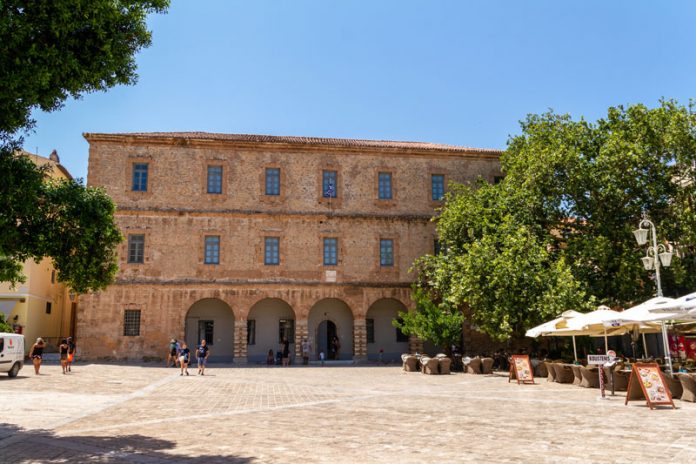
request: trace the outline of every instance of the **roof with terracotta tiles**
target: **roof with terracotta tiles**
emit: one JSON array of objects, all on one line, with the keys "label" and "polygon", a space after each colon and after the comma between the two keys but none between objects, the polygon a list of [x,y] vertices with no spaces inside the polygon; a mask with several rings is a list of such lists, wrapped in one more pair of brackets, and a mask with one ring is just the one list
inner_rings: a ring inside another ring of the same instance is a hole
[{"label": "roof with terracotta tiles", "polygon": [[503,151],[496,149],[467,147],[451,145],[422,142],[329,138],[248,134],[230,134],[199,132],[148,132],[146,133],[84,133],[83,135],[87,140],[125,138],[165,140],[170,139],[180,139],[192,141],[216,141],[246,143],[259,143],[321,146],[351,148],[372,148],[464,153],[474,153],[498,155]]}]

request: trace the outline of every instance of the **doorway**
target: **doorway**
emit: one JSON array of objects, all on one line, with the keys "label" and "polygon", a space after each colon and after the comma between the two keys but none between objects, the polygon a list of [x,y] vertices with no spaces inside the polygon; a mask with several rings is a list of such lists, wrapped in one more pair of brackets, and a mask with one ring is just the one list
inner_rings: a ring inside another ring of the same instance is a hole
[{"label": "doorway", "polygon": [[330,360],[338,359],[337,355],[332,348],[332,341],[337,335],[337,329],[335,323],[329,320],[324,320],[319,325],[317,331],[317,358],[319,358],[319,353],[325,353],[325,359]]}]

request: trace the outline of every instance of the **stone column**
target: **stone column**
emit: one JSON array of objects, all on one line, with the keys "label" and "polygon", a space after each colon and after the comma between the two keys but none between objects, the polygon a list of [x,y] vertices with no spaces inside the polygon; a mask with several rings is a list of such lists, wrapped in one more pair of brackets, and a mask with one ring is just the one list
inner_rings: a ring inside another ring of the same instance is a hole
[{"label": "stone column", "polygon": [[354,353],[353,360],[356,362],[363,362],[367,361],[367,340],[366,319],[363,317],[354,320],[354,330],[353,339]]},{"label": "stone column", "polygon": [[247,364],[247,320],[235,320],[234,327],[234,362],[238,364]]},{"label": "stone column", "polygon": [[419,353],[423,353],[423,341],[421,340],[417,337],[413,335],[409,335],[409,353],[414,354],[418,352]]},{"label": "stone column", "polygon": [[295,347],[295,364],[301,364],[302,360],[302,341],[309,338],[308,329],[308,319],[297,320],[296,318],[295,323],[295,341],[294,339]]}]

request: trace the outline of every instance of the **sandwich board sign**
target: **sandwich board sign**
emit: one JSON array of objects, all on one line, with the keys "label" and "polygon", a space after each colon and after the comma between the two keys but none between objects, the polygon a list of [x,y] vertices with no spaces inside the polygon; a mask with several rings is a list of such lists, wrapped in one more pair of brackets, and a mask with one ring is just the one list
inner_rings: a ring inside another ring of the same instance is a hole
[{"label": "sandwich board sign", "polygon": [[523,383],[527,383],[534,384],[533,369],[528,355],[512,355],[512,360],[510,364],[509,382],[514,378],[516,378],[518,384]]},{"label": "sandwich board sign", "polygon": [[650,409],[654,409],[654,406],[661,405],[670,405],[675,408],[670,391],[658,364],[654,363],[637,363],[632,366],[625,404],[629,401],[645,399]]}]

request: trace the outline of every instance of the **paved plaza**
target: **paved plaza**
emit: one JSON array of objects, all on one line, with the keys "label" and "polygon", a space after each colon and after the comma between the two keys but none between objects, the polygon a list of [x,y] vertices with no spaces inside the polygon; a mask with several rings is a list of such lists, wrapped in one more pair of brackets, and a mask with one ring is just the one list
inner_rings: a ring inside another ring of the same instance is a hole
[{"label": "paved plaza", "polygon": [[0,376],[0,462],[76,462],[141,463],[174,462],[194,463],[383,462],[573,462],[696,462],[696,404],[675,401],[677,409],[650,410],[640,401],[625,406],[623,393],[607,401],[597,401],[598,390],[548,383],[543,379],[536,385],[509,384],[505,375],[477,376],[458,373],[443,377],[401,372],[400,367],[232,367],[213,364],[205,376],[179,376],[179,371],[153,365],[77,364],[70,375],[62,375],[58,365],[43,365],[41,376],[34,376],[32,366],[25,366],[16,380]]}]

